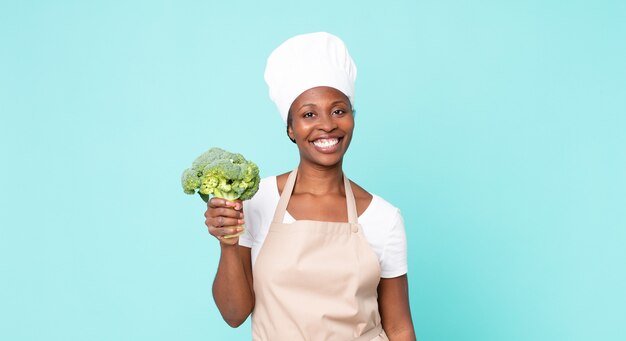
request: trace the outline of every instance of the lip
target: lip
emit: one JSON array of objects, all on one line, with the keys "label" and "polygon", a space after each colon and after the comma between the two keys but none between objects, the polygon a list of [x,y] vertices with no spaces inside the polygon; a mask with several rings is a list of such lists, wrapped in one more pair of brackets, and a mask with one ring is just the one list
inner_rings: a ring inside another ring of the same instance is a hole
[{"label": "lip", "polygon": [[[314,139],[309,142],[313,147],[315,150],[321,153],[326,154],[331,154],[336,152],[340,149],[340,145],[343,139],[343,136],[321,136]],[[320,139],[337,139],[338,141],[337,143],[331,146],[325,147],[318,146],[314,144],[314,141],[316,141]]]}]

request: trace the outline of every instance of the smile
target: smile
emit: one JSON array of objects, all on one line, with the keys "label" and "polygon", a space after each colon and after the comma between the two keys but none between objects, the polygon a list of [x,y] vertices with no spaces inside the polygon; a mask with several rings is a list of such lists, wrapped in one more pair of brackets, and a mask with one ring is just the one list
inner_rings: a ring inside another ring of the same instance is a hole
[{"label": "smile", "polygon": [[332,138],[328,139],[320,139],[313,141],[313,144],[318,147],[323,148],[328,148],[336,145],[337,143],[338,145],[339,139],[337,138]]},{"label": "smile", "polygon": [[317,151],[323,153],[333,153],[339,150],[339,143],[342,138],[321,138],[311,142]]}]

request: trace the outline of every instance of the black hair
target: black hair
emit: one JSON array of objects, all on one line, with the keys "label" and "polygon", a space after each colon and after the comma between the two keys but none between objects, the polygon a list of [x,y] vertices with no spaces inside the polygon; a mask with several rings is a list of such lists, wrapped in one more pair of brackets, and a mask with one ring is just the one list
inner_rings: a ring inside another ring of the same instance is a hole
[{"label": "black hair", "polygon": [[295,139],[291,138],[291,136],[289,136],[289,127],[292,126],[292,122],[293,120],[291,112],[291,110],[288,111],[287,120],[287,125],[286,129],[288,137],[294,144],[296,143]]}]

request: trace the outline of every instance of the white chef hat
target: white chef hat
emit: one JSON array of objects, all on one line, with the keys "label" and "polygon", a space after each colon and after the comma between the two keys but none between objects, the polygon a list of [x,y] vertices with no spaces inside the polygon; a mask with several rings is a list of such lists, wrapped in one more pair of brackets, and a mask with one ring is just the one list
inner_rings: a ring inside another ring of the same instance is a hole
[{"label": "white chef hat", "polygon": [[269,89],[270,97],[277,107],[284,122],[286,122],[289,109],[294,100],[303,92],[314,87],[323,86],[333,87],[346,95],[352,104],[354,103],[355,82],[357,73],[356,67],[343,41],[334,35],[324,32],[313,33],[294,36],[283,43],[272,52],[268,58],[264,77]]}]

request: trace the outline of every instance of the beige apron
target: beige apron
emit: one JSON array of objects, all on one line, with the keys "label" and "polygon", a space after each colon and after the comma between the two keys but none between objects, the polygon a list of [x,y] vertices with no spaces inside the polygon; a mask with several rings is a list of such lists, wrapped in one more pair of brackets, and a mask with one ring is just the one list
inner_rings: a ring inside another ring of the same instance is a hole
[{"label": "beige apron", "polygon": [[335,340],[340,341],[356,340],[360,341],[389,340],[382,329],[377,300],[377,289],[380,279],[380,268],[378,259],[365,238],[357,221],[356,205],[349,181],[344,174],[344,182],[348,213],[348,223],[299,220],[289,224],[282,223],[295,183],[297,168],[289,176],[281,196],[268,232],[253,269],[254,287],[256,299],[252,322],[253,339],[259,341]]}]

